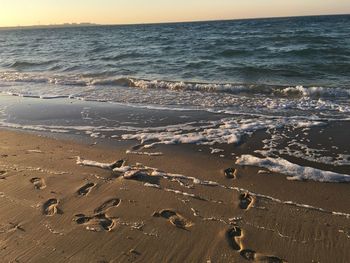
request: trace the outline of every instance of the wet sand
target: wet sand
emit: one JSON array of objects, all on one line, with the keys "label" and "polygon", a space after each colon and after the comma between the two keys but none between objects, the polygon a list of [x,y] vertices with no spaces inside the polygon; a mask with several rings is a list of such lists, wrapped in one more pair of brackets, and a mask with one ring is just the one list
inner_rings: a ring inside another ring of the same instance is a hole
[{"label": "wet sand", "polygon": [[[144,147],[148,143],[157,142],[157,138],[148,142],[121,139],[124,133],[149,135],[172,131],[176,134],[187,129],[202,131],[208,126],[216,129],[212,122],[222,125],[222,118],[237,118],[231,115],[195,110],[171,110],[62,99],[46,100],[1,96],[0,160],[0,254],[5,262],[59,262],[299,262],[346,262],[350,256],[350,191],[348,183],[323,183],[311,180],[290,181],[285,174],[274,173],[262,168],[235,164],[237,159],[246,154],[263,157],[259,152],[272,142],[274,151],[292,148],[296,140],[310,152],[301,158],[291,152],[280,152],[281,156],[296,164],[350,175],[350,166],[317,163],[317,153],[313,149],[321,149],[321,153],[329,156],[349,152],[346,130],[350,129],[350,121],[330,122],[325,126],[277,129],[268,132],[263,129],[244,135],[238,143],[207,145],[183,144],[168,145],[158,144],[150,148]],[[256,117],[242,116],[241,125],[248,119]]]},{"label": "wet sand", "polygon": [[[236,166],[233,159],[209,154],[205,148],[200,152],[190,145],[158,146],[155,151],[163,152],[161,156],[126,154],[130,146],[121,143],[118,148],[114,146],[81,144],[75,141],[51,138],[16,131],[0,130],[0,168],[1,172],[0,187],[0,253],[4,262],[94,262],[317,262],[346,262],[350,256],[349,184],[288,181],[285,175],[267,173],[258,175],[258,168]],[[112,163],[118,160],[126,161],[118,172],[110,170],[120,164],[105,169],[83,165],[84,159],[104,163]],[[236,149],[238,153],[258,143],[261,139],[258,134]],[[122,171],[124,167],[131,167],[129,172]],[[82,162],[77,164],[77,156],[81,157]],[[230,171],[223,172],[228,168],[234,168]],[[335,214],[331,212],[340,212],[344,214]]]}]

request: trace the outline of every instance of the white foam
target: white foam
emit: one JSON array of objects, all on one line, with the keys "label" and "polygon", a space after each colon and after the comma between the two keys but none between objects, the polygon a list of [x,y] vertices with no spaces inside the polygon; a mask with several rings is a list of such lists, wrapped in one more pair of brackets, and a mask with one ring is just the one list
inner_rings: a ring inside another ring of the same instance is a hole
[{"label": "white foam", "polygon": [[310,167],[306,167],[295,164],[281,158],[273,158],[267,157],[262,159],[251,155],[243,155],[235,161],[237,165],[245,165],[261,167],[267,169],[272,172],[288,175],[287,180],[311,180],[321,182],[350,182],[350,175],[337,173],[329,171],[326,171]]},{"label": "white foam", "polygon": [[285,88],[281,90],[281,93],[288,95],[301,95],[305,97],[337,97],[335,96],[349,97],[350,95],[350,90],[338,88],[334,88],[316,87],[312,87],[294,86],[296,87],[291,87]]},{"label": "white foam", "polygon": [[132,168],[130,166],[126,166],[122,165],[122,166],[118,168],[118,167],[113,169],[113,172],[125,173],[131,170]]},{"label": "white foam", "polygon": [[193,184],[202,185],[212,186],[216,186],[220,185],[216,182],[211,181],[201,180],[195,177],[182,175],[180,174],[167,173],[159,171],[156,169],[154,169],[151,174],[152,176],[156,176],[161,177],[167,179],[174,179],[172,178],[188,180],[193,182]]},{"label": "white foam", "polygon": [[195,194],[184,192],[178,190],[167,188],[165,188],[164,191],[169,192],[170,192],[174,193],[178,195],[182,195],[187,197],[191,197],[197,199],[204,199],[200,197],[195,195]]},{"label": "white foam", "polygon": [[129,154],[141,155],[154,156],[160,156],[164,154],[161,152],[145,152],[135,151],[127,150],[126,153]]},{"label": "white foam", "polygon": [[[290,126],[286,126],[285,129],[271,129],[267,131],[271,137],[262,141],[264,144],[263,149],[255,150],[255,153],[258,153],[266,157],[289,156],[295,158],[306,160],[314,163],[318,163],[333,166],[350,166],[350,155],[345,151],[334,145],[330,147],[322,147],[322,144],[319,144],[320,147],[316,148],[310,146],[310,142],[313,138],[309,134],[304,132],[314,126],[322,127],[328,123],[324,121],[320,122],[315,120],[310,122],[311,121],[300,120],[300,122]],[[302,129],[303,133],[295,129]],[[320,143],[328,143],[319,141]]]},{"label": "white foam", "polygon": [[210,147],[211,150],[211,154],[220,153],[220,152],[224,152],[224,150],[223,149],[215,148]]},{"label": "white foam", "polygon": [[286,96],[323,97],[333,97],[337,96],[348,97],[350,96],[350,91],[346,89],[338,88],[317,87],[317,86],[306,87],[299,85],[297,86],[283,87],[271,85],[247,85],[231,83],[200,83],[177,81],[155,80],[140,79],[123,77],[110,78],[94,76],[96,77],[83,77],[79,74],[51,74],[34,72],[34,73],[9,71],[0,73],[0,80],[4,82],[11,82],[44,83],[54,85],[81,86],[97,87],[100,86],[118,86],[131,87],[150,90],[154,89],[156,90],[187,91],[210,92],[236,94],[264,94]]},{"label": "white foam", "polygon": [[242,110],[246,112],[275,112],[295,110],[302,111],[317,110],[321,113],[326,112],[330,117],[334,113],[339,115],[343,113],[349,113],[350,109],[348,101],[350,97],[350,90],[345,88],[309,87],[300,86],[290,87],[282,87],[271,85],[243,85],[231,83],[194,83],[177,81],[147,80],[121,77],[112,79],[102,77],[88,78],[77,74],[51,75],[36,73],[0,72],[0,92],[21,96],[45,99],[60,98],[67,98],[89,101],[112,102],[155,109],[176,110],[208,110],[234,112]]},{"label": "white foam", "polygon": [[[158,144],[192,144],[203,145],[226,144],[232,144],[239,143],[244,136],[251,135],[255,132],[260,130],[275,129],[286,127],[301,128],[325,125],[326,122],[318,120],[304,119],[281,117],[262,116],[256,117],[246,117],[243,116],[235,118],[224,118],[219,120],[193,124],[191,123],[175,125],[171,127],[154,127],[150,129],[140,129],[137,133],[123,134],[121,139],[130,140],[134,139],[139,141],[146,148],[150,148]],[[215,149],[213,153],[217,153],[220,149]]]},{"label": "white foam", "polygon": [[[113,169],[114,173],[115,172],[125,173],[130,171],[135,172],[139,172],[148,171],[145,175],[162,177],[167,180],[179,182],[179,179],[188,180],[192,181],[194,184],[206,186],[217,187],[228,190],[232,190],[234,191],[248,193],[254,196],[269,200],[278,203],[286,205],[290,205],[306,209],[314,210],[320,212],[350,218],[350,214],[345,213],[341,212],[332,211],[328,211],[322,208],[316,207],[310,205],[298,203],[291,201],[285,201],[269,196],[261,194],[250,192],[249,190],[237,187],[229,186],[222,185],[216,182],[212,181],[205,181],[194,177],[177,174],[162,172],[156,168],[148,167],[138,163],[134,166],[126,166],[122,165],[122,167]],[[207,200],[206,198],[200,197],[194,194],[173,189],[169,188],[164,188],[163,190],[168,192],[172,192],[176,194],[194,198],[202,200]],[[101,163],[93,161],[87,161],[86,164],[91,164],[95,167],[103,168],[108,167],[112,164],[105,163]],[[148,183],[145,183],[144,186],[148,187],[152,187],[156,188],[161,189],[160,185]],[[180,186],[186,187],[186,185],[180,182]],[[78,161],[77,164],[81,164]]]},{"label": "white foam", "polygon": [[155,188],[160,189],[161,188],[160,185],[156,184],[146,183],[144,183],[144,186],[147,187]]},{"label": "white foam", "polygon": [[109,163],[103,163],[90,160],[87,160],[81,159],[78,155],[77,159],[76,164],[80,165],[85,166],[95,167],[110,170],[112,170],[116,163],[117,162]]}]

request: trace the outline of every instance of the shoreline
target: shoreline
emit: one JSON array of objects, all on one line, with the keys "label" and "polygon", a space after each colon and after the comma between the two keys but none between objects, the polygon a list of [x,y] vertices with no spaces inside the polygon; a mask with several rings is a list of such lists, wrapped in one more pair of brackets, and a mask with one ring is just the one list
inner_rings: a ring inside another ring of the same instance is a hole
[{"label": "shoreline", "polygon": [[[272,197],[286,201],[292,196],[303,199],[308,206],[314,202],[328,211],[335,203],[343,213],[349,213],[346,201],[349,191],[346,184],[287,181],[283,175],[257,175],[257,168],[245,167],[235,167],[233,161],[199,152],[195,153],[183,146],[163,146],[156,148],[164,154],[157,156],[126,154],[128,147],[108,148],[98,145],[85,145],[69,140],[56,139],[0,129],[1,166],[5,179],[0,180],[1,190],[0,207],[6,212],[0,224],[6,247],[5,259],[23,261],[44,262],[44,258],[49,256],[57,262],[80,260],[101,260],[102,254],[107,262],[150,261],[157,260],[179,262],[186,260],[221,262],[245,262],[249,251],[254,251],[255,262],[264,262],[273,258],[279,262],[344,261],[348,258],[349,232],[350,224],[348,216],[332,215],[312,208],[280,203],[262,196],[272,192]],[[76,157],[108,164],[121,159],[126,160],[126,166],[142,168],[147,173],[128,180],[121,174],[116,175],[109,170],[78,165]],[[34,239],[36,245],[45,242],[46,246],[34,249],[27,243],[25,252],[19,256],[15,237],[27,242]],[[236,190],[191,183],[188,177],[212,181]],[[238,170],[238,179],[225,178],[223,170],[233,166]],[[45,214],[45,205],[47,200],[57,200],[57,208],[55,203],[49,205],[49,215]],[[107,207],[100,217],[92,212],[101,206]],[[152,169],[166,172],[165,177],[159,177]],[[77,247],[67,247],[66,242],[73,242]],[[183,175],[178,178],[171,178],[174,173]],[[203,246],[195,246],[199,239]],[[240,188],[247,189],[251,193],[246,197],[247,192]],[[244,232],[241,238],[236,231]],[[47,242],[52,250],[47,250]],[[325,245],[328,250],[321,250]],[[327,239],[319,238],[326,235]],[[11,224],[16,224],[15,230]]]},{"label": "shoreline", "polygon": [[[60,99],[46,100],[1,96],[0,159],[0,207],[2,214],[0,221],[0,247],[5,261],[30,262],[46,262],[49,257],[55,262],[95,261],[100,262],[182,262],[187,261],[204,262],[345,262],[349,258],[350,232],[349,188],[347,183],[328,183],[310,180],[289,181],[286,175],[261,166],[239,165],[239,159],[246,155],[264,158],[266,153],[275,153],[296,165],[344,174],[350,174],[346,153],[350,150],[344,142],[346,135],[342,132],[350,127],[348,121],[330,122],[325,125],[306,121],[297,123],[289,120],[280,122],[285,126],[275,128],[274,120],[266,119],[272,126],[262,125],[261,116],[251,118],[199,111],[178,111],[138,108],[121,105]],[[228,135],[219,133],[225,129],[233,134],[237,131],[237,144],[213,143]],[[203,144],[196,142],[201,135],[208,136]],[[180,143],[171,143],[171,138],[177,136]],[[326,158],[319,158],[320,151]],[[335,160],[339,165],[330,165]],[[243,126],[253,127],[252,131]]]},{"label": "shoreline", "polygon": [[350,15],[269,18],[173,24],[80,27],[72,24],[69,29],[36,30],[14,29],[0,30],[1,69],[0,74],[0,255],[3,262],[85,262],[108,263],[130,262],[283,263],[303,263],[348,262],[350,257],[350,148],[348,132],[350,128],[350,88],[346,72],[349,51],[347,30],[350,26]]}]

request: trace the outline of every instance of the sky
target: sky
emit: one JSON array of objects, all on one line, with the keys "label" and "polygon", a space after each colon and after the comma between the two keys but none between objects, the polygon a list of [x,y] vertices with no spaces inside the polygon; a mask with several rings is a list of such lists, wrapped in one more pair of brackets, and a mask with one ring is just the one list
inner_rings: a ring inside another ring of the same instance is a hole
[{"label": "sky", "polygon": [[100,24],[123,24],[189,21],[208,20],[233,19],[264,17],[293,16],[309,15],[332,14],[350,14],[350,0],[0,0],[0,27],[11,26],[44,25],[51,24],[74,23],[88,22]]}]

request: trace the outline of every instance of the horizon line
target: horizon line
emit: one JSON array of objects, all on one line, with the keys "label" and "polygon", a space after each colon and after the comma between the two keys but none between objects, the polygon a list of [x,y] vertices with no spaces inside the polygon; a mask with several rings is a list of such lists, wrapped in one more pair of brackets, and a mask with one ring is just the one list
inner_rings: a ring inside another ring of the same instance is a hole
[{"label": "horizon line", "polygon": [[310,17],[314,17],[321,16],[319,17],[328,16],[346,16],[350,15],[350,13],[332,13],[330,14],[317,14],[303,15],[281,16],[274,16],[258,17],[236,18],[219,19],[197,20],[171,21],[152,22],[128,23],[102,24],[91,22],[65,22],[58,24],[45,24],[41,25],[41,24],[26,25],[8,26],[0,26],[0,29],[19,29],[44,28],[48,27],[53,28],[57,27],[61,28],[78,27],[84,27],[115,26],[123,26],[151,25],[172,24],[193,23],[216,22],[232,21],[253,20],[266,19],[287,18]]}]

